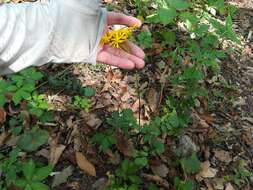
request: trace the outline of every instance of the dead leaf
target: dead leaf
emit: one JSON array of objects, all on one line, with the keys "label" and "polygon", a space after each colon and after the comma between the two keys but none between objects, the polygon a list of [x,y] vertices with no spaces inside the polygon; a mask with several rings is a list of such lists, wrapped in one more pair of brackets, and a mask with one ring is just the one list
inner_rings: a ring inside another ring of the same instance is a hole
[{"label": "dead leaf", "polygon": [[3,124],[6,120],[6,114],[5,110],[1,107],[0,108],[0,124]]},{"label": "dead leaf", "polygon": [[76,159],[77,163],[80,168],[81,169],[86,173],[94,177],[96,177],[96,170],[93,164],[89,162],[83,154],[79,152],[76,152],[75,155],[76,155]]},{"label": "dead leaf", "polygon": [[116,137],[117,139],[117,143],[116,145],[119,151],[126,156],[131,157],[133,154],[134,149],[133,142],[129,139],[127,139],[125,135],[123,133],[119,132],[118,132]]},{"label": "dead leaf", "polygon": [[170,190],[171,189],[169,183],[167,182],[168,181],[156,175],[152,175],[144,173],[141,175],[146,179],[150,181],[154,182],[158,184],[166,189]]},{"label": "dead leaf", "polygon": [[230,184],[232,183],[228,183],[226,186],[225,190],[234,190],[234,187]]},{"label": "dead leaf", "polygon": [[232,161],[232,159],[229,152],[228,151],[220,150],[215,150],[214,153],[216,158],[221,161],[224,162],[228,163]]},{"label": "dead leaf", "polygon": [[210,182],[210,180],[209,182],[206,178],[204,181],[207,187],[207,190],[215,190]]},{"label": "dead leaf", "polygon": [[8,131],[4,131],[4,132],[0,134],[0,147],[4,145],[5,141],[6,141],[10,134]]},{"label": "dead leaf", "polygon": [[204,178],[211,178],[215,177],[218,171],[219,170],[210,167],[210,162],[208,161],[204,161],[206,162],[201,163],[201,171],[198,175]]},{"label": "dead leaf", "polygon": [[251,135],[251,133],[243,133],[241,137],[242,137],[242,139],[248,146],[253,147],[253,139]]},{"label": "dead leaf", "polygon": [[108,180],[107,178],[101,178],[99,179],[93,184],[91,189],[94,190],[105,190],[105,187],[108,186],[109,181]]},{"label": "dead leaf", "polygon": [[68,167],[64,169],[59,173],[57,173],[54,177],[52,185],[52,189],[53,188],[59,185],[67,182],[68,177],[70,177],[73,173],[74,168],[71,166]]},{"label": "dead leaf", "polygon": [[161,164],[157,166],[153,165],[151,165],[151,169],[154,174],[164,178],[166,177],[169,171],[168,167],[164,164]]},{"label": "dead leaf", "polygon": [[114,165],[119,165],[121,160],[120,161],[120,156],[118,152],[113,153],[109,148],[105,153],[109,156],[109,161]]},{"label": "dead leaf", "polygon": [[215,189],[216,190],[224,190],[224,182],[225,182],[224,178],[215,178],[211,181],[213,181],[213,185]]},{"label": "dead leaf", "polygon": [[58,144],[58,138],[51,138],[53,137],[49,138],[50,150],[49,163],[54,166],[55,165],[57,164],[62,154],[66,147],[65,145]]},{"label": "dead leaf", "polygon": [[41,156],[49,160],[50,158],[50,151],[49,150],[44,148],[45,149],[42,149],[34,154],[37,156]]},{"label": "dead leaf", "polygon": [[102,124],[102,120],[98,118],[99,117],[95,114],[88,114],[89,116],[85,119],[87,119],[86,122],[87,120],[87,125],[91,127],[96,130],[97,128],[98,130],[98,127]]},{"label": "dead leaf", "polygon": [[142,98],[140,102],[138,98],[133,104],[131,107],[131,108],[133,111],[134,112],[138,111],[140,108],[141,107],[146,103]]},{"label": "dead leaf", "polygon": [[214,123],[215,119],[213,116],[209,115],[201,115],[200,117],[204,120],[205,120],[208,125],[209,123],[209,125]]},{"label": "dead leaf", "polygon": [[151,88],[148,92],[147,98],[149,106],[152,112],[155,112],[157,110],[159,102],[159,97],[158,93],[155,89]]}]

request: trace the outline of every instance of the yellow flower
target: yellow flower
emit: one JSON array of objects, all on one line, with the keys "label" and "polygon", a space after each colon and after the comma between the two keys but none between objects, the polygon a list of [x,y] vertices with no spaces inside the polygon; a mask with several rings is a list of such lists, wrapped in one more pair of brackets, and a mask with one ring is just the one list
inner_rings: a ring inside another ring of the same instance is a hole
[{"label": "yellow flower", "polygon": [[133,32],[136,27],[129,27],[127,28],[121,28],[123,29],[109,31],[102,37],[101,42],[103,44],[107,44],[114,48],[119,48],[121,44],[122,44],[131,36]]}]

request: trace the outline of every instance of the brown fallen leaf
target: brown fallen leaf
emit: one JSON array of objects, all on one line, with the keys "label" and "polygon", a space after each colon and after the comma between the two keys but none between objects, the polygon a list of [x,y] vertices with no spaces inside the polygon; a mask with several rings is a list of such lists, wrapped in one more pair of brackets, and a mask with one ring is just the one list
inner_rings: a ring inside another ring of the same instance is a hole
[{"label": "brown fallen leaf", "polygon": [[134,149],[133,142],[129,139],[127,139],[125,135],[123,133],[119,132],[118,132],[116,137],[117,139],[117,145],[116,143],[117,148],[120,152],[126,156],[130,157],[133,156]]},{"label": "brown fallen leaf", "polygon": [[215,177],[218,171],[219,170],[210,167],[210,162],[208,161],[204,161],[206,162],[201,163],[201,170],[199,174],[197,175],[204,178],[211,178]]},{"label": "brown fallen leaf", "polygon": [[96,170],[93,164],[89,162],[83,154],[79,152],[76,152],[75,155],[76,155],[76,159],[77,163],[80,168],[81,169],[86,173],[89,175],[92,175],[90,176],[96,177]]},{"label": "brown fallen leaf", "polygon": [[146,179],[150,181],[154,182],[159,185],[165,188],[166,189],[170,190],[171,189],[169,183],[167,182],[168,181],[156,175],[154,175],[143,173],[142,176]]},{"label": "brown fallen leaf", "polygon": [[3,124],[6,120],[6,114],[5,110],[1,107],[0,108],[0,124]]},{"label": "brown fallen leaf", "polygon": [[230,184],[232,183],[228,183],[226,186],[225,190],[234,190],[234,187]]},{"label": "brown fallen leaf", "polygon": [[55,165],[57,164],[62,154],[66,147],[65,145],[57,145],[53,147],[51,147],[50,152],[50,156],[49,163],[54,166]]},{"label": "brown fallen leaf", "polygon": [[50,149],[49,162],[53,166],[57,164],[62,154],[66,147],[65,145],[58,144],[58,138],[49,138]]},{"label": "brown fallen leaf", "polygon": [[214,153],[216,158],[221,161],[224,162],[228,163],[232,161],[232,158],[229,152],[228,151],[220,150],[215,150]]},{"label": "brown fallen leaf", "polygon": [[241,136],[242,140],[250,147],[253,147],[253,139],[250,133],[243,133]]},{"label": "brown fallen leaf", "polygon": [[224,178],[215,178],[211,181],[213,182],[213,186],[215,189],[216,190],[224,190],[224,186],[225,180]]},{"label": "brown fallen leaf", "polygon": [[4,131],[4,132],[0,134],[0,147],[4,145],[5,141],[6,141],[10,134],[10,132],[6,131]]},{"label": "brown fallen leaf", "polygon": [[63,183],[66,183],[68,179],[68,177],[70,177],[73,173],[74,168],[71,166],[68,167],[64,169],[60,172],[55,175],[53,180],[52,187],[53,188]]},{"label": "brown fallen leaf", "polygon": [[207,187],[207,190],[215,190],[212,185],[211,182],[206,179],[204,181]]},{"label": "brown fallen leaf", "polygon": [[209,125],[214,123],[215,119],[213,116],[209,115],[201,115],[200,117],[204,120],[205,120],[208,125],[209,123]]},{"label": "brown fallen leaf", "polygon": [[157,166],[153,165],[151,165],[151,169],[154,174],[164,178],[166,177],[169,171],[168,167],[164,164],[161,164]]},{"label": "brown fallen leaf", "polygon": [[155,89],[151,88],[148,92],[147,98],[149,106],[152,112],[155,112],[157,110],[159,102],[159,95],[158,93]]},{"label": "brown fallen leaf", "polygon": [[102,121],[96,114],[92,113],[82,113],[83,116],[87,125],[95,130],[99,129],[98,128],[102,123]]}]

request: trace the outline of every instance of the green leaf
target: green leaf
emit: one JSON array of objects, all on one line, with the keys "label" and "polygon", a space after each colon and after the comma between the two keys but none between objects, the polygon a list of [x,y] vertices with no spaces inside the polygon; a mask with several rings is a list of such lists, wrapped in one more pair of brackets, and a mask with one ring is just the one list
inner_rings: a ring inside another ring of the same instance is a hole
[{"label": "green leaf", "polygon": [[152,46],[152,34],[148,31],[142,31],[137,37],[138,43],[139,43],[141,47],[146,48],[151,48]]},{"label": "green leaf", "polygon": [[180,14],[180,18],[185,22],[187,29],[191,31],[195,28],[196,28],[197,24],[198,24],[199,20],[197,16],[189,12],[182,12],[184,13]]},{"label": "green leaf", "polygon": [[164,39],[164,43],[167,45],[174,45],[176,41],[176,36],[174,32],[169,31],[165,31],[161,33],[163,34],[162,35]]},{"label": "green leaf", "polygon": [[15,93],[14,94],[12,98],[13,101],[15,105],[18,105],[21,101],[30,97],[30,94],[23,90],[24,89],[20,89]]},{"label": "green leaf", "polygon": [[17,179],[15,182],[15,186],[19,187],[20,188],[25,188],[27,184],[27,181],[24,179]]},{"label": "green leaf", "polygon": [[38,182],[32,182],[31,185],[32,189],[35,190],[49,190],[49,187],[46,185],[42,183]]},{"label": "green leaf", "polygon": [[158,16],[161,23],[165,25],[172,23],[173,21],[176,17],[177,16],[176,9],[172,8],[160,8],[158,11]]},{"label": "green leaf", "polygon": [[84,94],[86,97],[90,97],[94,96],[96,91],[95,90],[94,88],[89,87],[85,87],[84,90]]},{"label": "green leaf", "polygon": [[183,10],[189,8],[190,5],[187,0],[166,0],[166,1],[168,5],[169,6],[174,8],[177,9]]},{"label": "green leaf", "polygon": [[34,68],[30,67],[32,68],[28,68],[24,70],[23,70],[20,72],[18,73],[21,75],[25,78],[27,79],[31,79],[35,81],[40,80],[42,77],[43,79],[43,76],[41,72],[37,72]]},{"label": "green leaf", "polygon": [[201,165],[199,160],[196,154],[195,153],[190,156],[191,157],[186,158],[182,158],[180,161],[182,167],[185,173],[186,172],[188,174],[194,174],[199,172],[201,168]]},{"label": "green leaf", "polygon": [[146,157],[138,157],[140,158],[135,158],[134,163],[135,161],[135,164],[139,166],[144,167],[148,164],[148,161]]},{"label": "green leaf", "polygon": [[116,129],[120,129],[126,134],[128,134],[132,128],[133,129],[134,129],[138,127],[137,121],[135,117],[134,116],[133,111],[129,109],[126,109],[120,112],[114,112],[112,113],[112,117],[107,119],[107,123],[112,126],[112,127]]},{"label": "green leaf", "polygon": [[35,162],[34,164],[33,160],[28,161],[30,162],[25,163],[22,169],[24,175],[26,179],[26,180],[30,181],[31,180],[35,170]]},{"label": "green leaf", "polygon": [[20,137],[17,142],[18,147],[28,152],[31,152],[36,150],[41,146],[47,142],[48,136],[49,136],[47,131],[39,129],[40,128],[33,128],[32,130],[28,131],[27,131],[22,135]]},{"label": "green leaf", "polygon": [[6,92],[6,88],[8,87],[8,83],[7,85],[6,81],[2,80],[0,80],[0,93]]},{"label": "green leaf", "polygon": [[100,145],[100,149],[101,151],[105,151],[107,150],[113,145],[117,143],[116,137],[111,132],[111,130],[110,132],[109,130],[104,133],[97,133],[93,136],[91,140],[92,140],[92,142],[97,144]]},{"label": "green leaf", "polygon": [[154,140],[153,144],[152,144],[154,148],[155,153],[158,155],[162,154],[165,150],[164,143],[163,143],[159,140]]},{"label": "green leaf", "polygon": [[29,185],[31,184],[27,184],[24,190],[33,190],[31,186]]},{"label": "green leaf", "polygon": [[53,167],[49,165],[38,169],[37,169],[32,179],[34,181],[41,181],[48,177],[51,172],[52,172],[53,168]]},{"label": "green leaf", "polygon": [[180,180],[177,176],[174,180],[174,185],[177,190],[193,190],[194,188],[194,183],[193,181],[188,179],[189,180],[184,181]]},{"label": "green leaf", "polygon": [[0,95],[0,107],[3,107],[7,101],[5,96],[1,94]]},{"label": "green leaf", "polygon": [[34,84],[32,83],[27,83],[23,85],[22,90],[28,92],[32,92],[35,88]]}]

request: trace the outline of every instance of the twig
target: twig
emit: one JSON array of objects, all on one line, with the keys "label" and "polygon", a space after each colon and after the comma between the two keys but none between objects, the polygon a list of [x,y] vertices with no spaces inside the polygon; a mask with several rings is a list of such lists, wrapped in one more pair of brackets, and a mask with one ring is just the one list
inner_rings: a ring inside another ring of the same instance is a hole
[{"label": "twig", "polygon": [[141,124],[141,102],[140,87],[140,80],[139,75],[136,69],[135,74],[137,89],[138,99],[139,105],[138,112],[139,116],[138,114],[139,120],[139,127]]}]

